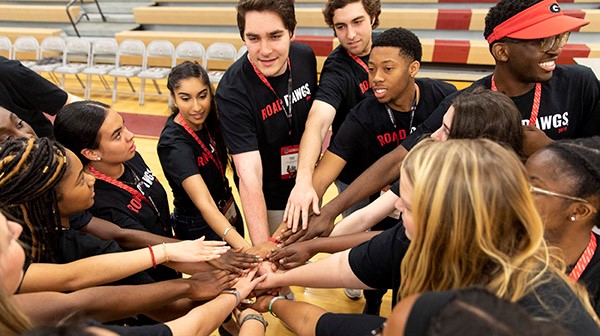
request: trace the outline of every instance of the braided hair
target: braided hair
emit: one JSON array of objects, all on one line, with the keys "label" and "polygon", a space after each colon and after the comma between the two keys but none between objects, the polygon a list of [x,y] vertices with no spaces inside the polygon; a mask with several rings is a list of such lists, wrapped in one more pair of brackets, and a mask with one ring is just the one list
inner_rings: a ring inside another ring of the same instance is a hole
[{"label": "braided hair", "polygon": [[[600,196],[600,136],[596,136],[588,138],[574,139],[556,141],[551,143],[544,148],[544,150],[549,150],[561,160],[560,165],[565,168],[561,170],[575,181],[574,190],[572,190],[573,196],[583,198]],[[600,227],[600,216],[596,215],[595,225]]]},{"label": "braided hair", "polygon": [[17,139],[4,142],[0,144],[0,210],[18,219],[24,223],[21,239],[30,249],[28,257],[33,262],[53,262],[57,259],[59,231],[61,227],[61,222],[57,204],[57,196],[54,190],[55,186],[61,181],[68,167],[66,150],[58,142],[45,138],[37,139]]}]

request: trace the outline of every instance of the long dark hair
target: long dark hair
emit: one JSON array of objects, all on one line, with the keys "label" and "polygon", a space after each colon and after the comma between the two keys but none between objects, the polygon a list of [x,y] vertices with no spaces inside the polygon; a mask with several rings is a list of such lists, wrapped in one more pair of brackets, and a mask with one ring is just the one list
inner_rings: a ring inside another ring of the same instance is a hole
[{"label": "long dark hair", "polygon": [[3,142],[0,148],[0,209],[5,213],[23,223],[23,232],[20,239],[31,249],[28,254],[29,258],[32,262],[55,262],[60,255],[58,239],[61,222],[58,206],[59,195],[55,192],[55,188],[64,177],[68,169],[67,157],[65,148],[56,141],[45,138],[37,139],[16,139]]},{"label": "long dark hair", "polygon": [[57,114],[54,124],[54,133],[57,140],[66,147],[73,151],[82,162],[84,166],[88,164],[90,160],[85,157],[81,152],[84,149],[99,149],[99,131],[106,118],[108,110],[110,106],[101,102],[93,101],[78,101],[64,106]]},{"label": "long dark hair", "polygon": [[[196,78],[200,80],[202,84],[207,85],[211,101],[210,104],[210,111],[205,122],[208,130],[210,130],[212,138],[216,142],[217,150],[219,154],[219,158],[223,165],[223,170],[225,170],[229,162],[228,158],[227,149],[224,142],[221,127],[219,121],[219,117],[213,90],[209,77],[205,69],[199,64],[196,62],[186,61],[172,68],[168,78],[167,87],[175,101],[175,91],[180,85],[180,81],[190,78]],[[171,116],[175,116],[179,113],[179,109],[173,104],[170,106],[171,110]]]}]

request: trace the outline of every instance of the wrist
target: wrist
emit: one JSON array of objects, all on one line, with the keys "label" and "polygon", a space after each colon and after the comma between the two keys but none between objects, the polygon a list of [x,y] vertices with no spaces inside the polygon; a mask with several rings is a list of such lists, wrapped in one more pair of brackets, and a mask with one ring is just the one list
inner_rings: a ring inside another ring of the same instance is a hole
[{"label": "wrist", "polygon": [[283,299],[283,300],[287,299],[283,296],[276,296],[272,298],[269,303],[268,310],[271,315],[275,317],[278,317],[276,313],[274,313],[273,308],[274,305],[276,301]]},{"label": "wrist", "polygon": [[236,305],[235,303],[236,308],[240,303],[242,298],[240,291],[236,288],[229,288],[221,291],[221,294],[225,294],[232,295],[234,296],[236,300]]},{"label": "wrist", "polygon": [[240,313],[240,326],[244,325],[246,322],[255,321],[257,322],[255,323],[260,323],[263,325],[265,332],[268,325],[267,321],[265,320],[261,314],[258,314],[253,312],[247,314],[242,317]]}]

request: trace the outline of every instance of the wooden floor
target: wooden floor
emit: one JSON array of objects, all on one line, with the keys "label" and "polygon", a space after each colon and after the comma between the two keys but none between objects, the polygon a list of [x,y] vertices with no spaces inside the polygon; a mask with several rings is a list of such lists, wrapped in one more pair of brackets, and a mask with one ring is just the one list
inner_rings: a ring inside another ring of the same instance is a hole
[{"label": "wooden floor", "polygon": [[[119,94],[116,103],[112,104],[110,93],[98,92],[102,87],[99,81],[94,81],[91,99],[103,102],[110,105],[123,116],[126,124],[136,135],[136,143],[137,149],[156,176],[162,181],[166,181],[156,151],[158,136],[166,118],[169,114],[167,97],[147,96],[143,106],[138,105],[138,97],[131,94]],[[364,298],[354,301],[347,298],[342,289],[322,289],[298,287],[292,287],[296,300],[309,302],[319,306],[330,312],[345,313],[360,313],[364,305]],[[293,335],[279,320],[267,313],[263,315],[269,324],[266,335],[275,336]],[[75,95],[83,97],[83,93],[77,81],[73,79],[67,79],[66,90]],[[382,316],[388,316],[390,311],[390,302],[391,290],[384,298],[381,311]],[[333,186],[328,189],[324,197],[325,203],[337,195],[336,188]],[[240,207],[239,195],[234,185],[234,196]],[[152,84],[148,83],[146,87],[147,92],[155,92]],[[124,90],[128,87],[126,81],[118,85]],[[312,259],[316,260],[328,256],[321,254]],[[161,82],[161,90],[166,90],[166,85]],[[170,202],[172,211],[172,197],[168,191]],[[140,84],[134,81],[136,91]],[[230,181],[232,181],[230,170],[228,174]],[[217,331],[210,335],[219,335]],[[164,184],[168,190],[168,185]]]}]

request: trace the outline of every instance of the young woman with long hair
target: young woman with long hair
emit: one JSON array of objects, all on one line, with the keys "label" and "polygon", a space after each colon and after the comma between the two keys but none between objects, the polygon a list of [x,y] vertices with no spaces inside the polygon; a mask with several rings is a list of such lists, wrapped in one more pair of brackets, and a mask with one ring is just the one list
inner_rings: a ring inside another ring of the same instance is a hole
[{"label": "young woman with long hair", "polygon": [[[449,140],[442,143],[426,140],[413,149],[404,161],[401,169],[400,196],[397,207],[402,213],[403,224],[386,231],[365,243],[322,260],[281,273],[273,273],[259,286],[266,288],[287,285],[318,287],[387,288],[398,289],[400,298],[428,291],[440,291],[476,286],[481,286],[497,296],[520,304],[533,315],[554,320],[577,335],[600,335],[596,315],[582,289],[566,277],[561,261],[550,254],[544,240],[544,226],[534,206],[526,173],[518,156],[492,141],[479,140]],[[333,329],[336,324],[328,323],[326,315],[318,323]]]}]

